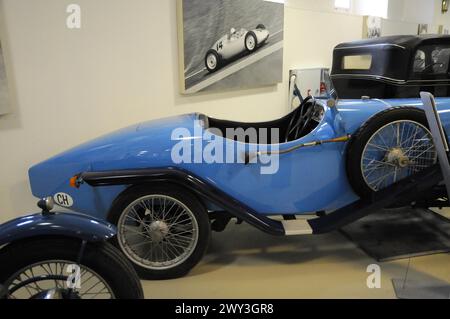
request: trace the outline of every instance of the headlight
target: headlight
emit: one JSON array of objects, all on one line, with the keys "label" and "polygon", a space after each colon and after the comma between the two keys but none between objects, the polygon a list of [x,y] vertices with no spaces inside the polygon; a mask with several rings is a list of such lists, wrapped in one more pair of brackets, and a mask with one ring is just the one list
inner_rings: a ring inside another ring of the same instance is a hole
[{"label": "headlight", "polygon": [[54,207],[54,201],[52,197],[46,197],[38,202],[38,204],[37,204],[40,209],[42,209],[43,212],[50,212]]}]

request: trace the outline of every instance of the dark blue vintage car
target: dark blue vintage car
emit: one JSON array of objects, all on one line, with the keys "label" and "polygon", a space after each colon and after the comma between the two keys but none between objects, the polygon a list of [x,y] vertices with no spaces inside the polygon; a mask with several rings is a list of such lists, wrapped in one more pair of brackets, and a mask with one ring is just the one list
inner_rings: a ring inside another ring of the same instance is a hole
[{"label": "dark blue vintage car", "polygon": [[[335,48],[332,77],[335,88],[327,99],[305,98],[298,109],[280,119],[264,123],[240,123],[211,118],[202,114],[188,114],[137,124],[71,149],[31,168],[29,174],[33,194],[38,197],[53,196],[60,206],[106,220],[118,226],[117,244],[145,278],[158,279],[182,276],[198,263],[207,248],[211,230],[222,231],[231,219],[236,218],[273,235],[301,235],[316,234],[334,230],[386,205],[391,205],[401,197],[405,205],[414,202],[429,206],[440,194],[428,192],[430,179],[437,185],[442,178],[437,167],[437,154],[419,95],[419,91],[428,91],[437,95],[436,104],[446,131],[450,132],[449,62],[450,50],[450,37],[421,37],[406,36],[382,38],[339,45]],[[320,217],[310,220],[301,217],[318,211]]]},{"label": "dark blue vintage car", "polygon": [[41,213],[24,216],[0,225],[0,299],[135,299],[143,299],[143,293],[138,276],[130,263],[121,252],[107,241],[116,235],[116,227],[104,221],[74,213],[60,213],[52,211],[54,205],[52,197],[48,197],[39,201],[38,206],[42,209]]}]

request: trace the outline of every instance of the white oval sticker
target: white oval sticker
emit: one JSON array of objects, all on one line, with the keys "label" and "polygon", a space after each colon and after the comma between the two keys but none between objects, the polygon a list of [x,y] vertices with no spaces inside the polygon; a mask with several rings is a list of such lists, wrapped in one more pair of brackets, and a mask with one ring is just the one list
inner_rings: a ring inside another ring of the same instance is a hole
[{"label": "white oval sticker", "polygon": [[54,200],[57,205],[68,208],[73,206],[73,200],[71,196],[65,193],[58,193],[54,195]]}]

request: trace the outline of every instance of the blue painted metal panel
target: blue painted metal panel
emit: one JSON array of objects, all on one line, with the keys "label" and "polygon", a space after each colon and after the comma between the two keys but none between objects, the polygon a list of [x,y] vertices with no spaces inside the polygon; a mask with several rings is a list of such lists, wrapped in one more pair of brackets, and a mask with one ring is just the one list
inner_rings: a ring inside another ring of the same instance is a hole
[{"label": "blue painted metal panel", "polygon": [[[345,167],[346,143],[326,144],[314,147],[300,149],[279,157],[279,170],[273,175],[261,175],[262,164],[245,165],[241,163],[229,164],[218,163],[210,164],[194,164],[184,163],[177,165],[173,163],[171,155],[173,148],[180,140],[172,136],[175,128],[183,128],[190,134],[190,138],[184,139],[192,146],[196,143],[211,143],[203,138],[204,130],[200,124],[197,114],[189,114],[140,124],[124,129],[82,145],[30,168],[29,175],[33,194],[40,198],[53,195],[60,192],[69,194],[74,200],[72,210],[105,219],[113,201],[126,187],[122,186],[93,188],[85,185],[78,189],[69,187],[69,179],[76,174],[87,171],[100,171],[173,167],[178,167],[189,171],[233,197],[261,214],[298,214],[324,210],[333,210],[338,209],[358,200],[348,182]],[[278,145],[281,151],[303,143],[340,137],[345,134],[353,134],[365,122],[376,113],[395,106],[414,106],[422,109],[421,99],[393,99],[391,100],[340,100],[337,106],[338,113],[327,108],[324,120],[312,133],[298,140]],[[446,131],[450,133],[450,98],[441,98],[436,101]],[[247,149],[253,146],[215,137],[223,142],[224,151]]]}]

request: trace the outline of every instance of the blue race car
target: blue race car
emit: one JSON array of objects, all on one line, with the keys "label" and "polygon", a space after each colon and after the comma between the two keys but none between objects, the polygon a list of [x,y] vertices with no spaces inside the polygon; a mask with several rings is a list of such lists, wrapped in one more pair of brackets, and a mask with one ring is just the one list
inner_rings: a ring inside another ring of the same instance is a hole
[{"label": "blue race car", "polygon": [[[198,263],[207,249],[211,231],[223,231],[231,219],[246,222],[270,234],[281,236],[319,234],[337,229],[383,207],[397,205],[449,205],[444,191],[437,187],[443,179],[437,163],[437,154],[419,96],[420,90],[436,94],[437,105],[445,130],[450,133],[450,82],[449,77],[450,37],[420,37],[406,36],[383,38],[339,45],[335,48],[332,77],[336,91],[330,88],[330,98],[318,100],[308,96],[297,109],[280,119],[265,123],[239,123],[211,118],[201,114],[182,115],[135,125],[89,142],[52,158],[31,168],[29,174],[33,194],[38,197],[53,196],[59,206],[109,221],[118,227],[117,244],[145,279],[163,279],[184,276]],[[313,213],[319,216],[313,219],[301,218]]]}]

